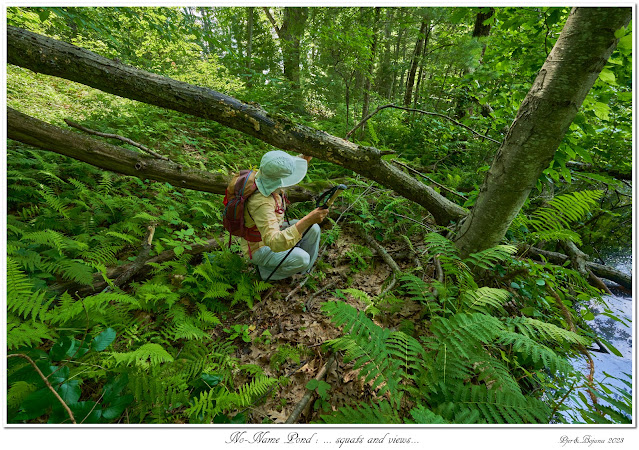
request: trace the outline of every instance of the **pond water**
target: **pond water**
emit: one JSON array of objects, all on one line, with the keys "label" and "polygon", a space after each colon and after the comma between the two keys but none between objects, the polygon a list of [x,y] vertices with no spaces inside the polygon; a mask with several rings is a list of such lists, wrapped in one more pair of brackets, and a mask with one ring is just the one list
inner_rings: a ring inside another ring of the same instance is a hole
[{"label": "pond water", "polygon": [[[633,310],[632,295],[620,289],[613,283],[607,283],[613,294],[604,296],[605,305],[591,302],[590,309],[596,317],[588,322],[597,335],[609,342],[621,353],[621,357],[611,353],[591,352],[595,367],[595,380],[603,383],[621,388],[630,393],[631,389],[618,379],[625,379],[632,382],[633,340]],[[628,274],[632,273],[632,255],[621,255],[610,258],[606,263]],[[585,373],[589,372],[584,359],[580,358],[572,361],[574,367]],[[615,316],[618,320],[613,319],[609,315]]]}]

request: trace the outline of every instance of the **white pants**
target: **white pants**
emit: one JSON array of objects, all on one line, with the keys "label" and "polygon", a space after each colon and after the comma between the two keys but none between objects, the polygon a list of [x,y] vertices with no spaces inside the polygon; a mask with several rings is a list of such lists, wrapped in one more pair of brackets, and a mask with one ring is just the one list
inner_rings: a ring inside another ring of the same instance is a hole
[{"label": "white pants", "polygon": [[[318,254],[321,231],[319,225],[313,224],[308,230],[296,247],[280,252],[274,252],[267,246],[262,247],[255,251],[252,256],[252,262],[256,265],[263,280],[267,279],[282,260],[286,257],[275,273],[270,277],[270,280],[278,280],[286,278],[295,274],[310,271],[316,261]],[[293,226],[298,220],[291,220],[289,225]],[[290,256],[286,256],[290,250]]]}]

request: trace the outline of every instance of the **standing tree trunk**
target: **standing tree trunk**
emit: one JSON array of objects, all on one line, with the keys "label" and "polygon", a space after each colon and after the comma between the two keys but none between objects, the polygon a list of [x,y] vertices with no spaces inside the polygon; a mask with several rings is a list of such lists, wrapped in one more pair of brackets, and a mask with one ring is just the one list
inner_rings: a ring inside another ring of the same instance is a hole
[{"label": "standing tree trunk", "polygon": [[[495,13],[495,9],[491,7],[489,8],[481,8],[477,14],[475,22],[472,36],[476,38],[485,37],[489,36],[491,27],[491,23],[483,23],[490,19]],[[485,54],[487,44],[484,41],[482,44],[482,50],[479,61],[481,65]]]},{"label": "standing tree trunk", "polygon": [[246,57],[247,79],[247,87],[250,88],[252,87],[252,57],[253,25],[253,21],[254,7],[247,7],[247,53]]},{"label": "standing tree trunk", "polygon": [[[368,115],[370,100],[371,80],[373,77],[374,64],[378,39],[377,32],[377,27],[380,16],[381,8],[377,7],[375,10],[375,16],[372,28],[373,35],[372,38],[369,62],[364,82],[364,94],[362,110],[362,120]],[[361,129],[360,139],[364,137],[366,124],[364,124]]]},{"label": "standing tree trunk", "polygon": [[270,12],[269,8],[263,7],[280,40],[283,59],[283,72],[285,77],[291,81],[292,87],[297,92],[300,87],[300,43],[304,32],[304,28],[308,15],[308,7],[288,7],[284,8],[282,27],[278,27],[276,22]]},{"label": "standing tree trunk", "polygon": [[500,242],[543,171],[549,164],[583,101],[618,42],[614,35],[615,31],[628,24],[631,17],[631,8],[573,8],[559,38],[536,78],[519,111],[486,176],[475,206],[462,225],[456,243],[464,256],[490,247]]},{"label": "standing tree trunk", "polygon": [[406,89],[404,99],[404,107],[410,107],[411,105],[412,93],[415,81],[416,72],[420,62],[423,48],[427,39],[427,35],[430,30],[427,31],[428,24],[428,20],[423,20],[420,29],[415,47],[406,85]]}]

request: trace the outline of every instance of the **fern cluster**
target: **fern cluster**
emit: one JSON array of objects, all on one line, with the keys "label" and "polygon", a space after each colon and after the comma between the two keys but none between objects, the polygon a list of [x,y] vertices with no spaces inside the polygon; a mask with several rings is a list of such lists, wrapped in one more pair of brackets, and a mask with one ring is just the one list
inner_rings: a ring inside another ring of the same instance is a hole
[{"label": "fern cluster", "polygon": [[525,316],[511,317],[504,306],[511,300],[511,293],[503,289],[477,285],[470,267],[492,270],[499,265],[507,265],[515,248],[508,246],[498,246],[461,260],[453,243],[439,236],[427,236],[428,253],[437,256],[446,273],[444,282],[428,283],[413,275],[402,276],[403,287],[412,298],[423,305],[428,333],[419,340],[401,331],[392,331],[376,324],[363,312],[341,302],[327,302],[322,308],[335,324],[342,327],[343,336],[327,343],[331,348],[344,353],[344,362],[352,364],[377,400],[374,407],[362,405],[344,407],[332,414],[321,416],[320,421],[331,423],[549,423],[553,409],[543,400],[541,388],[549,377],[558,383],[573,370],[566,356],[572,348],[590,344],[587,338],[549,322]]}]

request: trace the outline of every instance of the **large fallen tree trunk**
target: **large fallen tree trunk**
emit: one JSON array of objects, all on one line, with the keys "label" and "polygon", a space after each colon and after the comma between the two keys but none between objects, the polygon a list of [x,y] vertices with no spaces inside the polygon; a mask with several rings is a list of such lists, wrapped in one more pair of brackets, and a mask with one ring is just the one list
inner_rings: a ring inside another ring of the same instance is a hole
[{"label": "large fallen tree trunk", "polygon": [[[585,268],[590,270],[598,277],[612,281],[630,290],[632,289],[632,276],[624,273],[612,267],[591,262],[585,261]],[[562,265],[570,261],[570,257],[564,254],[543,250],[530,246],[524,246],[522,249],[523,254],[539,260],[543,258],[550,263],[558,265]]]},{"label": "large fallen tree trunk", "polygon": [[[184,167],[176,163],[156,158],[150,155],[112,145],[98,139],[51,125],[7,107],[7,128],[8,138],[39,148],[61,154],[87,163],[100,168],[135,177],[171,183],[173,186],[218,194],[224,194],[230,178],[222,174]],[[298,186],[287,188],[287,193],[291,201],[304,201],[311,200],[315,192]]]},{"label": "large fallen tree trunk", "polygon": [[401,195],[425,207],[433,216],[437,223],[445,225],[466,215],[467,211],[387,162],[381,159],[381,151],[375,148],[361,146],[312,128],[294,123],[284,117],[269,114],[261,108],[209,89],[192,85],[131,67],[101,56],[79,47],[18,28],[9,25],[7,29],[8,48],[6,53],[8,62],[31,70],[72,80],[113,94],[208,119],[250,135],[281,149],[303,153],[334,163],[351,170],[394,190]]}]

